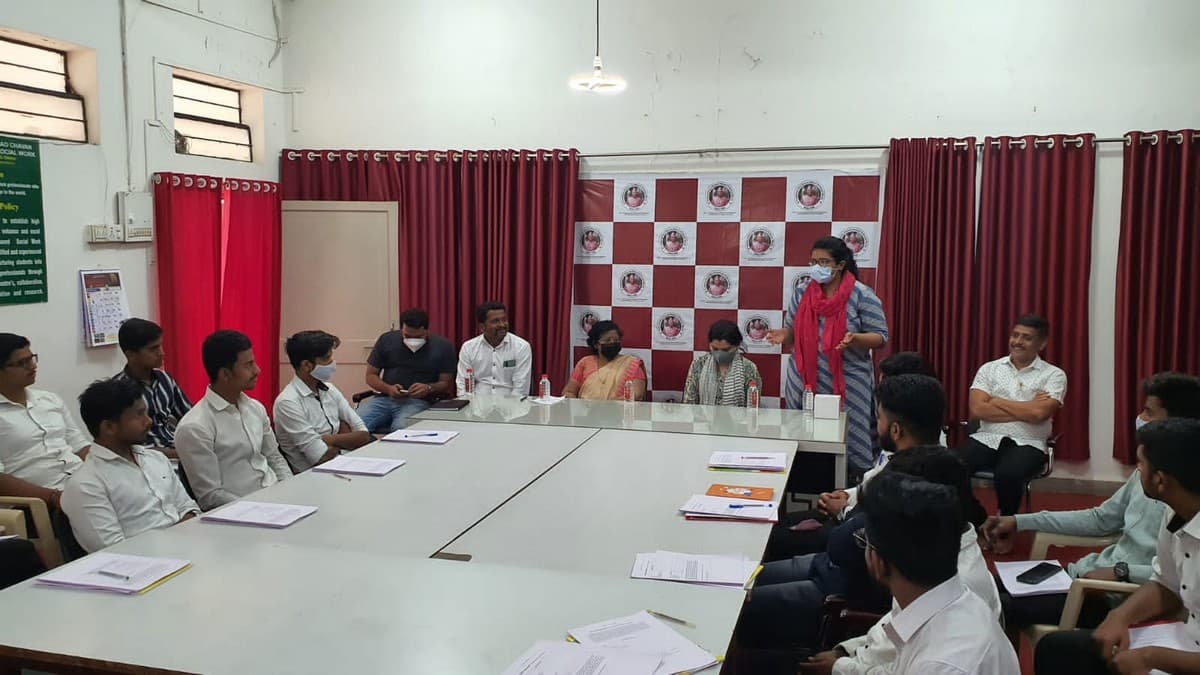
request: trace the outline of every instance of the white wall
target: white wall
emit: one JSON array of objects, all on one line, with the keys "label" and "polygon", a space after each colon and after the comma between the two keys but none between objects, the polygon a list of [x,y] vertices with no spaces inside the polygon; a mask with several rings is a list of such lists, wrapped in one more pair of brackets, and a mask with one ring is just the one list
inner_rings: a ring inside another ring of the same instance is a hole
[{"label": "white wall", "polygon": [[[294,0],[285,11],[285,72],[288,83],[308,89],[298,100],[291,147],[380,148],[576,147],[586,153],[717,147],[886,143],[890,137],[1093,131],[1105,138],[1134,129],[1200,127],[1200,3],[1189,0],[1131,3],[1124,0],[1017,0],[1001,3],[928,0],[900,3],[835,0],[603,0],[601,46],[607,70],[627,77],[630,89],[615,98],[590,97],[567,90],[567,76],[588,69],[593,45],[591,0],[426,0],[360,0],[348,1]],[[1114,276],[1119,226],[1120,146],[1101,146],[1098,173],[1090,333],[1092,364],[1091,400],[1093,453],[1106,456],[1111,446]],[[879,152],[730,158],[741,166],[773,168],[817,161],[842,166],[876,166]],[[722,159],[589,161],[585,169],[723,167]]]},{"label": "white wall", "polygon": [[[286,95],[264,93],[265,152],[254,164],[175,155],[172,136],[170,66],[153,64],[156,60],[247,83],[282,88],[282,67],[277,59],[272,68],[266,65],[275,48],[271,0],[170,0],[177,11],[137,0],[127,0],[131,132],[127,159],[121,49],[121,0],[38,0],[34,2],[5,2],[0,25],[96,50],[97,61],[100,143],[85,145],[41,142],[49,295],[49,303],[0,307],[0,330],[28,335],[40,356],[39,385],[70,399],[78,395],[89,381],[115,373],[124,363],[117,347],[83,348],[78,269],[111,265],[122,269],[129,291],[131,312],[136,316],[156,316],[153,244],[97,246],[85,243],[84,225],[115,221],[114,193],[128,189],[148,191],[150,173],[166,170],[275,180],[278,176],[278,149],[282,146],[290,108]],[[184,12],[199,14],[211,20],[192,17]]]}]

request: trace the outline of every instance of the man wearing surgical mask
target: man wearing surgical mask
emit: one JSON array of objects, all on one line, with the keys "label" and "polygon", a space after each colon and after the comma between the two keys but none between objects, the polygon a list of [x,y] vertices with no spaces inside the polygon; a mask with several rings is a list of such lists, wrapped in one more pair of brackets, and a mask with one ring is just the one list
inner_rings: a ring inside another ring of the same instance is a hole
[{"label": "man wearing surgical mask", "polygon": [[337,337],[323,331],[311,330],[297,333],[286,340],[285,349],[295,373],[293,381],[281,391],[274,404],[274,422],[280,448],[294,471],[298,473],[335,458],[341,451],[353,450],[373,441],[366,426],[338,389],[331,381],[336,371],[333,351],[341,344]]},{"label": "man wearing surgical mask", "polygon": [[429,317],[426,311],[421,309],[407,309],[400,316],[401,329],[387,332],[378,338],[368,358],[366,385],[379,394],[363,402],[357,412],[372,433],[388,433],[407,426],[411,416],[430,407],[433,400],[440,397],[453,397],[455,393],[456,354],[451,342],[428,331]]},{"label": "man wearing surgical mask", "polygon": [[[982,528],[987,544],[995,553],[1003,554],[1011,550],[1013,534],[1018,531],[1038,531],[1077,536],[1121,536],[1117,541],[1100,552],[1087,555],[1066,568],[1073,577],[1140,583],[1149,581],[1164,507],[1161,502],[1148,498],[1143,490],[1139,472],[1135,470],[1123,486],[1101,505],[1091,509],[990,517]],[[1143,382],[1144,408],[1134,421],[1134,428],[1140,428],[1149,422],[1178,417],[1200,419],[1200,378],[1164,371]],[[1015,598],[1002,591],[1001,597],[1005,612],[1005,625],[1012,631],[1032,624],[1058,624],[1066,598],[1066,593]],[[1086,598],[1077,624],[1082,628],[1093,628],[1103,620],[1110,607],[1104,596],[1090,593]]]}]

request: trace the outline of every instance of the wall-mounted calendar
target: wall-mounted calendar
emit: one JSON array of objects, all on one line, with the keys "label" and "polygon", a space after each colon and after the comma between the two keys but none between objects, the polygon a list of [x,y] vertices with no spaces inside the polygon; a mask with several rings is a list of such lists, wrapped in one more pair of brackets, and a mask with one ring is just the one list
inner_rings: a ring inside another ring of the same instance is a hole
[{"label": "wall-mounted calendar", "polygon": [[118,340],[118,331],[121,323],[130,317],[127,295],[123,286],[120,269],[98,269],[94,270],[80,270],[85,346],[94,347],[117,344]]}]

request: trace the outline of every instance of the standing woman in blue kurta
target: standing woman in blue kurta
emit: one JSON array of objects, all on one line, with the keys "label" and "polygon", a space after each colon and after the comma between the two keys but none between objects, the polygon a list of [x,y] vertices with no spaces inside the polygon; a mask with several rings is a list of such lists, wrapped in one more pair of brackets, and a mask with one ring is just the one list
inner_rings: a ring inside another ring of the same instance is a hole
[{"label": "standing woman in blue kurta", "polygon": [[872,393],[875,385],[871,350],[881,348],[888,340],[887,323],[880,300],[868,286],[857,280],[858,270],[851,249],[838,237],[824,237],[814,242],[810,256],[810,280],[798,288],[790,302],[784,329],[771,331],[770,342],[793,346],[784,388],[784,397],[788,408],[801,409],[806,382],[818,394],[841,394],[848,417],[847,459],[853,474],[859,474],[872,466],[874,455],[875,406]]}]

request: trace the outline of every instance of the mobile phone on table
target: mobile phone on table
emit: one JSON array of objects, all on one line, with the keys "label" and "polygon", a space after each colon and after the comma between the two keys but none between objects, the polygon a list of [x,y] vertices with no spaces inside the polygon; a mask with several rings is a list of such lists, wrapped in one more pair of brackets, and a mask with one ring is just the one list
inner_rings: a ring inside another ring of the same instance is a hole
[{"label": "mobile phone on table", "polygon": [[1038,584],[1050,578],[1062,570],[1061,566],[1048,562],[1042,562],[1017,576],[1016,580],[1021,583],[1031,585]]}]

